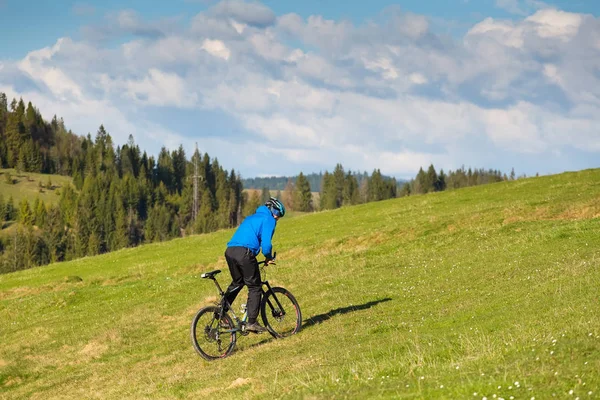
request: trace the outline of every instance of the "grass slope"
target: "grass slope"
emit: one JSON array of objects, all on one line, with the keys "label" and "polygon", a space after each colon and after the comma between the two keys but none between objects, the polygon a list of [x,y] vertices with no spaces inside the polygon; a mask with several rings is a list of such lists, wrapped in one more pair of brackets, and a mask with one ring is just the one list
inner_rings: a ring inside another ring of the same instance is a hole
[{"label": "grass slope", "polygon": [[[215,301],[213,284],[198,277],[204,271],[226,267],[222,255],[231,231],[191,237],[0,276],[0,398],[94,398],[103,399],[144,398],[153,399],[188,398],[215,395],[221,398],[449,398],[598,398],[600,391],[600,324],[598,316],[600,277],[600,170],[589,170],[386,201],[281,220],[275,239],[281,262],[267,273],[271,282],[289,288],[299,301],[305,318],[303,330],[292,338],[278,341],[264,335],[239,338],[237,350],[229,358],[210,363],[196,355],[189,341],[189,325],[197,308]],[[218,275],[222,284],[228,283],[228,273]],[[76,274],[82,281],[66,278]]]},{"label": "grass slope", "polygon": [[[47,205],[57,203],[60,197],[58,189],[72,182],[72,178],[66,176],[42,174],[26,172],[17,173],[15,169],[0,169],[0,192],[3,196],[6,202],[11,195],[14,200],[15,207],[18,207],[20,201],[25,197],[32,205],[37,196],[47,204]],[[5,177],[8,172],[16,183],[12,184],[7,183]],[[46,187],[49,176],[53,187],[50,191]],[[40,181],[44,187],[40,193],[39,186]]]}]

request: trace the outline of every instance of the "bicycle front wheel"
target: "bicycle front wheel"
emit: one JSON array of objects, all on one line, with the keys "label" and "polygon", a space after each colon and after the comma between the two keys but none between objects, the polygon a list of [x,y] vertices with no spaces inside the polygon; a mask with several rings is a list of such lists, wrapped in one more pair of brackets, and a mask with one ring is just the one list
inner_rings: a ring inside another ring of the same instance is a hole
[{"label": "bicycle front wheel", "polygon": [[261,304],[261,311],[263,323],[273,337],[278,338],[282,338],[293,335],[300,330],[302,320],[301,311],[297,301],[289,291],[280,287],[275,287],[264,294]]},{"label": "bicycle front wheel", "polygon": [[210,361],[228,356],[233,351],[236,341],[236,334],[234,330],[234,324],[230,316],[226,313],[220,321],[214,315],[219,309],[215,306],[211,306],[200,309],[194,318],[191,327],[191,337],[192,343],[196,351],[205,359]]}]

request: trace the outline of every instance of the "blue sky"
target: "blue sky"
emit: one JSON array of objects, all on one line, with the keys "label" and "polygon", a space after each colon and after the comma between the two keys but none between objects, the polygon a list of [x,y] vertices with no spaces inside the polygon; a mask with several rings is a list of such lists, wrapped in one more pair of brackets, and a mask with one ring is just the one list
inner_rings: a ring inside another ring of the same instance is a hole
[{"label": "blue sky", "polygon": [[422,165],[454,170],[462,165],[531,175],[598,167],[600,96],[600,2],[589,0],[334,1],[324,0],[246,2],[241,0],[176,0],[169,2],[127,1],[39,1],[26,9],[20,1],[0,0],[0,24],[6,34],[0,35],[0,91],[33,102],[47,118],[57,113],[78,134],[94,133],[102,122],[118,143],[124,143],[130,133],[142,147],[155,155],[162,145],[173,148],[181,144],[191,152],[195,142],[227,168],[234,168],[246,177],[261,175],[291,175],[330,170],[339,162],[353,170],[381,171],[402,178],[412,178]]}]

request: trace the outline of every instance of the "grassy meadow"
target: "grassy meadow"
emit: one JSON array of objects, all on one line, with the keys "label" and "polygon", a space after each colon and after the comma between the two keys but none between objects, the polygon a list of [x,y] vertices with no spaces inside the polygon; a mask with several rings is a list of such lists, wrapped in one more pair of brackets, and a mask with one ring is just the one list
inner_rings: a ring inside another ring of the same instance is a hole
[{"label": "grassy meadow", "polygon": [[[399,199],[286,218],[279,222],[274,241],[280,262],[267,270],[270,283],[288,288],[300,302],[304,319],[303,328],[296,336],[278,341],[265,334],[239,337],[236,349],[229,358],[208,363],[195,353],[189,340],[189,327],[196,310],[217,300],[213,283],[199,278],[202,272],[223,269],[217,280],[224,286],[230,281],[223,253],[232,230],[174,240],[0,276],[0,399],[184,399],[198,397],[280,399],[499,399],[600,398],[600,169],[519,180]],[[246,297],[245,289],[236,300],[236,310]]]},{"label": "grassy meadow", "polygon": [[[51,204],[58,203],[60,196],[60,188],[72,182],[72,178],[67,176],[42,174],[27,172],[18,172],[14,169],[0,169],[0,191],[6,202],[12,196],[14,200],[14,205],[18,208],[19,203],[24,197],[32,204],[37,196],[47,204]],[[5,178],[8,173],[12,179],[13,184],[8,183]],[[47,185],[49,177],[53,188],[48,189]],[[40,191],[40,181],[44,187]]]}]

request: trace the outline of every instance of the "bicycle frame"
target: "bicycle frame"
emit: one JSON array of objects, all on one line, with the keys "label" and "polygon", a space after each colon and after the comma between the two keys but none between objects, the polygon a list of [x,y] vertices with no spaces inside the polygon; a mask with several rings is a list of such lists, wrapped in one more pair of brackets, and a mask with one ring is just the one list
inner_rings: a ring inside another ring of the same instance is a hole
[{"label": "bicycle frame", "polygon": [[[247,334],[244,328],[247,318],[247,309],[243,314],[241,319],[237,316],[231,304],[227,300],[225,296],[226,293],[223,291],[215,277],[211,278],[214,282],[219,292],[220,298],[219,305],[222,307],[219,315],[219,321],[225,313],[224,310],[227,309],[232,316],[236,324],[236,325],[233,329],[225,330],[223,332],[240,332],[243,334]],[[268,281],[269,280],[261,280],[262,287],[261,285],[262,292],[261,297],[271,293],[277,304],[278,309],[282,311],[282,316],[285,316],[285,311]],[[272,311],[275,308],[268,297],[267,302]],[[263,289],[266,285],[267,290]]]}]

